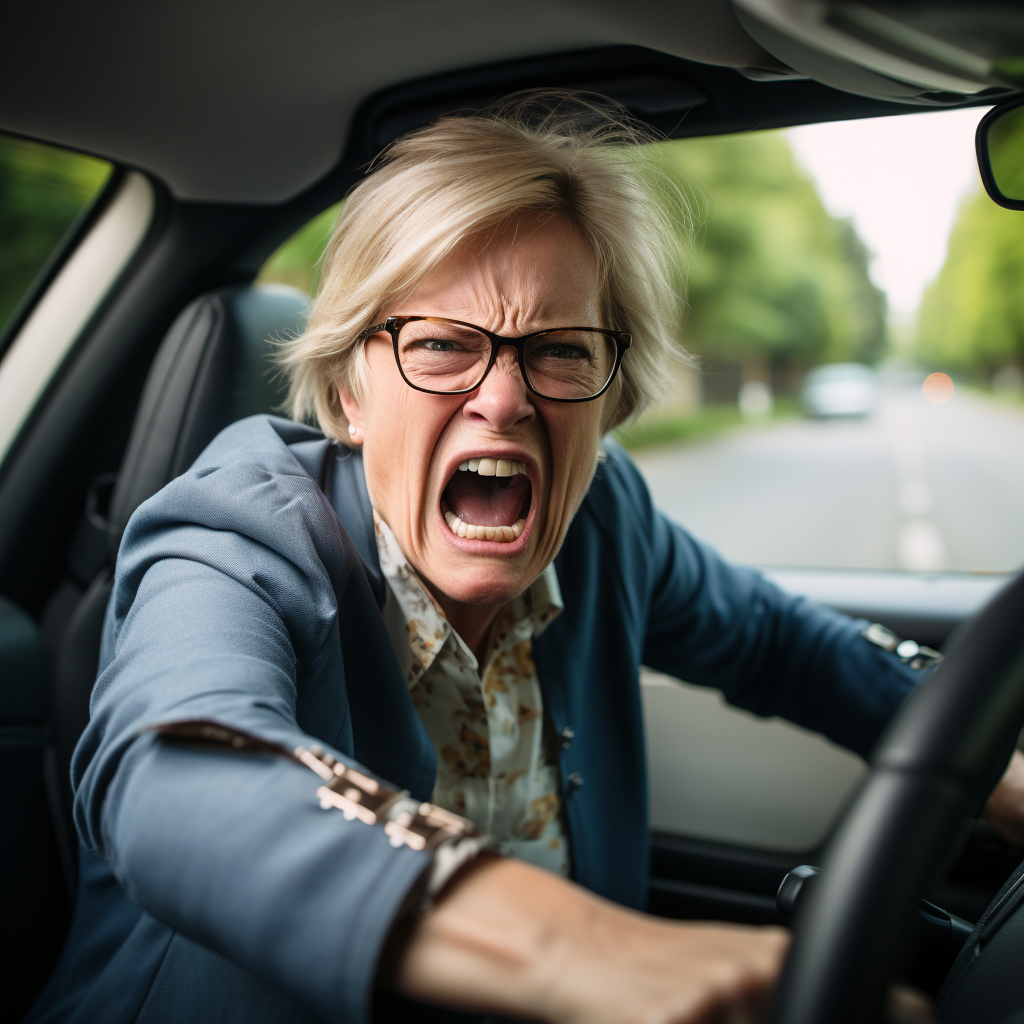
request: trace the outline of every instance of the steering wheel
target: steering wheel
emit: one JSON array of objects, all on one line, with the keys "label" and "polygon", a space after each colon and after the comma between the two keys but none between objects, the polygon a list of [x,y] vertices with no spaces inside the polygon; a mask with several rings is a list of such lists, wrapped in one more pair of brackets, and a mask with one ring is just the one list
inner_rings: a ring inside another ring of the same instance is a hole
[{"label": "steering wheel", "polygon": [[771,1024],[852,1024],[878,1020],[884,992],[918,897],[947,854],[972,803],[999,769],[998,759],[1009,751],[1024,722],[1024,573],[1020,573],[988,604],[946,659],[907,699],[873,754],[869,774],[845,814],[825,852],[821,874],[796,913],[793,942],[770,1015]]}]

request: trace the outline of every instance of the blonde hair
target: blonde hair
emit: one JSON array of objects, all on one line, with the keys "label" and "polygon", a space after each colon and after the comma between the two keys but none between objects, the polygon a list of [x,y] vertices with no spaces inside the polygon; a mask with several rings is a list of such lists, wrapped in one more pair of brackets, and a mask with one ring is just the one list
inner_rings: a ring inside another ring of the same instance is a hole
[{"label": "blonde hair", "polygon": [[394,142],[347,196],[324,256],[321,283],[304,334],[284,347],[279,360],[290,381],[287,409],[295,420],[314,418],[327,435],[347,443],[347,425],[337,387],[361,396],[367,370],[360,336],[384,305],[412,291],[420,279],[465,240],[520,216],[540,213],[566,216],[593,249],[605,298],[606,327],[630,332],[634,338],[617,378],[606,429],[617,425],[658,396],[671,358],[685,358],[679,345],[684,247],[668,209],[673,203],[686,219],[686,205],[678,193],[660,187],[638,144],[654,141],[649,132],[603,98],[570,93],[533,91],[516,95],[483,112],[446,116]]}]

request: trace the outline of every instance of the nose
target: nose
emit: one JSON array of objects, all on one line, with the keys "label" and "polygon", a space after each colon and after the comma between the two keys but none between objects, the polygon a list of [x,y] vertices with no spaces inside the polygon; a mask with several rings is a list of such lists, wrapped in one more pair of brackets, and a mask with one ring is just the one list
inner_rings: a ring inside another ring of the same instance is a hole
[{"label": "nose", "polygon": [[530,394],[523,379],[514,349],[506,347],[500,351],[496,362],[477,390],[471,394],[463,407],[463,413],[478,425],[500,434],[519,424],[528,422],[536,416],[536,410],[530,399]]}]

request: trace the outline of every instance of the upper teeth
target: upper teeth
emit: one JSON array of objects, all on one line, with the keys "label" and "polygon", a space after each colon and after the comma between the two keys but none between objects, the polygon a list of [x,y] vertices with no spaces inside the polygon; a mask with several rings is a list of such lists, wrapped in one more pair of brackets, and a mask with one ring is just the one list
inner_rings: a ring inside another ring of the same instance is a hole
[{"label": "upper teeth", "polygon": [[519,474],[528,475],[523,465],[516,460],[510,459],[474,458],[460,464],[459,470],[473,472],[486,476],[509,477]]}]

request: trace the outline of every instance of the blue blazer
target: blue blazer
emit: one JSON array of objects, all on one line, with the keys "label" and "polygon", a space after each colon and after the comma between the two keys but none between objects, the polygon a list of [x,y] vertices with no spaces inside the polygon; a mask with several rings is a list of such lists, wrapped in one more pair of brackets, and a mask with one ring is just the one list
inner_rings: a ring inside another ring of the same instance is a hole
[{"label": "blue blazer", "polygon": [[[320,1020],[360,1022],[369,1018],[379,954],[397,912],[428,863],[427,854],[390,845],[382,830],[319,808],[314,774],[284,758],[197,750],[163,741],[143,727],[180,718],[213,718],[291,747],[315,741],[399,788],[428,800],[435,778],[435,753],[415,711],[379,613],[384,597],[360,455],[333,444],[312,428],[260,415],[234,424],[215,439],[190,470],[137,509],[125,532],[106,620],[90,722],[74,756],[75,815],[82,842],[80,891],[72,930],[58,969],[29,1017],[33,1021],[237,1021],[246,1024]],[[645,906],[649,850],[644,745],[638,670],[641,663],[694,683],[720,688],[730,702],[761,715],[782,715],[864,754],[914,683],[914,672],[858,634],[862,624],[783,592],[753,570],[734,567],[653,509],[644,481],[625,453],[611,443],[555,562],[566,609],[533,644],[544,699],[557,730],[570,726],[575,737],[559,759],[562,779],[579,772],[583,786],[564,790],[574,878],[592,891],[632,907]]]}]

